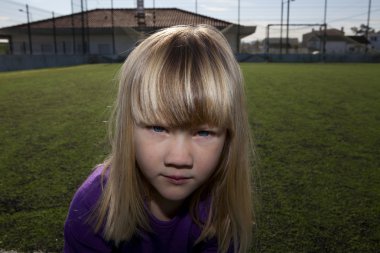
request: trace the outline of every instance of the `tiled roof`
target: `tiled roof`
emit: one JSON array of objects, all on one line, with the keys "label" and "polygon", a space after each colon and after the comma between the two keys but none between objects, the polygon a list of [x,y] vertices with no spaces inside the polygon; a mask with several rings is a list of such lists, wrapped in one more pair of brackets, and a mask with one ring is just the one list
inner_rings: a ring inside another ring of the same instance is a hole
[{"label": "tiled roof", "polygon": [[313,40],[321,40],[321,41],[325,39],[327,40],[325,41],[332,41],[339,42],[337,41],[343,42],[347,42],[348,40],[345,36],[337,35],[327,35],[326,38],[322,35],[316,35],[318,36],[314,36],[310,39]]},{"label": "tiled roof", "polygon": [[[146,28],[157,29],[175,25],[204,24],[212,25],[220,29],[222,29],[232,24],[232,23],[225,21],[190,12],[175,8],[161,8],[155,9],[147,8],[145,11],[145,16]],[[84,12],[84,16],[80,13],[58,17],[55,20],[55,26],[57,29],[62,28],[82,28],[82,15],[84,21],[85,27],[94,28],[108,28],[112,27],[112,13],[111,9],[97,9]],[[139,28],[136,16],[136,9],[113,9],[114,27],[127,28]],[[48,19],[31,23],[31,28],[47,28],[51,29],[53,26],[53,19]],[[2,29],[17,28],[23,28],[27,26],[25,24],[4,28]]]},{"label": "tiled roof", "polygon": [[[326,41],[335,42],[345,42],[351,44],[356,44],[359,42],[349,37],[351,36],[334,35],[327,35],[326,37]],[[311,40],[318,40],[322,41],[324,40],[324,36],[323,35],[319,35],[312,38]]]},{"label": "tiled roof", "polygon": [[[332,35],[330,36],[340,35],[344,35],[344,31],[332,28],[333,29],[326,29],[326,35]],[[312,30],[311,32],[303,34],[305,35],[303,36],[308,35],[324,35],[324,29],[320,29],[322,30]]]},{"label": "tiled roof", "polygon": [[346,36],[349,38],[361,44],[370,44],[370,43],[366,37],[364,36]]}]

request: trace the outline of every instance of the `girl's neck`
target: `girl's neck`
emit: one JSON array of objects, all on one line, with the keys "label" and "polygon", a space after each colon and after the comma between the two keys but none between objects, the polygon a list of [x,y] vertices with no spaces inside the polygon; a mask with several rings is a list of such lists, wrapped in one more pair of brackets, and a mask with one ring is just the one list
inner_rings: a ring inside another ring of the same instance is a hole
[{"label": "girl's neck", "polygon": [[149,208],[153,216],[162,221],[168,221],[172,219],[177,215],[181,208],[185,200],[173,201],[165,199],[160,196],[156,196],[159,194],[155,194],[150,201],[149,206]]}]

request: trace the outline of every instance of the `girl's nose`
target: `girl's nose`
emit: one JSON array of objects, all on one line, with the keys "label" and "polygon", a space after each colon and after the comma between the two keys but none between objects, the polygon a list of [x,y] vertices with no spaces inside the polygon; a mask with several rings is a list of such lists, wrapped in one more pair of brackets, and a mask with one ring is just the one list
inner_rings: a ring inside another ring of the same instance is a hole
[{"label": "girl's nose", "polygon": [[191,147],[191,142],[185,135],[179,134],[174,136],[173,135],[172,139],[167,147],[166,155],[164,160],[165,166],[169,167],[182,168],[192,168],[193,164],[193,157]]}]

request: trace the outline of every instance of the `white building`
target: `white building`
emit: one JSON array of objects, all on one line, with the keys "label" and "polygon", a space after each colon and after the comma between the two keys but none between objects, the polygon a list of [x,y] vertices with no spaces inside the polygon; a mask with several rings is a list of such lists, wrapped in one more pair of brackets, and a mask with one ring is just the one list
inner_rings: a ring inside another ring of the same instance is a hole
[{"label": "white building", "polygon": [[380,52],[380,30],[379,32],[371,34],[369,34],[368,39],[371,45],[372,49],[378,52]]},{"label": "white building", "polygon": [[302,46],[306,48],[309,53],[323,53],[324,46],[327,54],[349,54],[364,53],[369,42],[362,36],[345,36],[343,30],[331,29],[327,29],[326,32],[323,30],[316,31],[314,30],[309,33],[304,34],[303,37]]}]

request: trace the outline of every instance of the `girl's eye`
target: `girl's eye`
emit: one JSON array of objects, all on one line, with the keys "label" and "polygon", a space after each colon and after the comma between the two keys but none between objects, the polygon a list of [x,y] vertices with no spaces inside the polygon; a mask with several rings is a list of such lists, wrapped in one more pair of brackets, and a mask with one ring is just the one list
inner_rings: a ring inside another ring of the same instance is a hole
[{"label": "girl's eye", "polygon": [[211,132],[206,130],[200,130],[202,131],[198,131],[197,134],[199,136],[203,137],[207,137],[211,135]]},{"label": "girl's eye", "polygon": [[160,126],[152,126],[151,129],[155,132],[160,133],[165,131],[165,128]]}]

